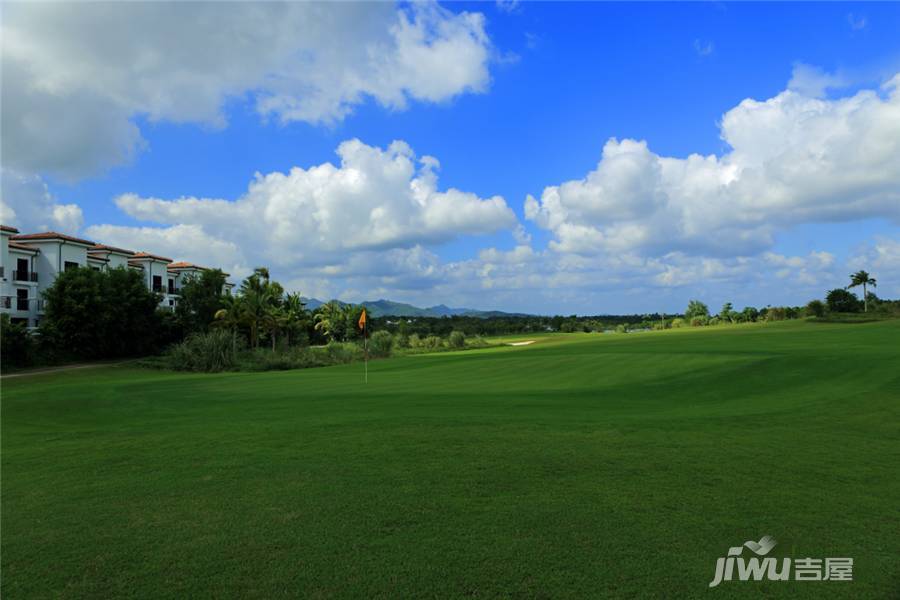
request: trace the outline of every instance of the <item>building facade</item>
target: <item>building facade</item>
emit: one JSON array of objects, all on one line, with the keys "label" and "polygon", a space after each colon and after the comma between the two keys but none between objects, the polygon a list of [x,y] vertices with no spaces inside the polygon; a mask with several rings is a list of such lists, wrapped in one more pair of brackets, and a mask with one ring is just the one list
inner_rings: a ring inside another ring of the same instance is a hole
[{"label": "building facade", "polygon": [[[30,328],[38,327],[45,311],[42,292],[52,285],[59,273],[75,268],[91,268],[97,270],[116,268],[127,268],[140,272],[149,290],[159,293],[161,309],[174,310],[177,304],[181,287],[189,278],[197,276],[207,269],[190,263],[173,261],[168,258],[146,252],[137,252],[96,243],[92,241],[54,232],[22,234],[15,228],[3,225],[0,229],[2,244],[0,251],[0,313],[8,314],[13,322],[24,324]],[[230,294],[234,284],[227,281],[222,292]]]}]

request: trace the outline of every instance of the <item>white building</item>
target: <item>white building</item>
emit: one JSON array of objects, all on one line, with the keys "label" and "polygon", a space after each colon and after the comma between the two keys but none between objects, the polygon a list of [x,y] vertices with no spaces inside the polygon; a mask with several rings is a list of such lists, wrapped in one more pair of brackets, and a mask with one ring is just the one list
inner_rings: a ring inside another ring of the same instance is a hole
[{"label": "white building", "polygon": [[[145,252],[137,252],[96,243],[92,241],[54,232],[20,235],[16,228],[1,225],[2,245],[0,249],[0,313],[9,314],[12,321],[37,328],[44,313],[43,291],[51,286],[59,273],[72,268],[85,267],[101,270],[116,268],[127,268],[140,271],[148,288],[161,295],[160,307],[174,310],[183,282],[207,269],[188,263],[173,263],[171,259]],[[230,293],[234,285],[227,281],[222,293]]]}]

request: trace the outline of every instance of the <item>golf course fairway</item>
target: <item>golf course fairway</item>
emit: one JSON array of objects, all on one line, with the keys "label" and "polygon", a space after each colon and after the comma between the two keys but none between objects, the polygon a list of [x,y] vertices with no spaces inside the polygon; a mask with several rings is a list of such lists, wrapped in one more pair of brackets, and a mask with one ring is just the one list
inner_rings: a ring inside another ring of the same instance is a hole
[{"label": "golf course fairway", "polygon": [[[572,334],[509,337],[534,344],[394,358],[369,362],[368,384],[363,384],[363,364],[266,373],[187,374],[118,366],[4,379],[2,386],[2,597],[85,597],[555,598],[666,597],[890,598],[900,594],[900,320],[852,325],[792,322],[631,334]],[[780,559],[853,557],[853,581],[726,581],[710,589],[717,561],[731,548],[766,535],[779,541],[770,555]]]}]

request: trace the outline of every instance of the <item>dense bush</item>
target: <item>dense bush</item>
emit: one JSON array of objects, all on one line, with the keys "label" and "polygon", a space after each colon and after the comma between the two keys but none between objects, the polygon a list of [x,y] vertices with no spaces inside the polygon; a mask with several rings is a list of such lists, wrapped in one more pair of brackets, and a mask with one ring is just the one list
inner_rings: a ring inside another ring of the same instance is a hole
[{"label": "dense bush", "polygon": [[863,308],[862,303],[854,293],[842,288],[838,288],[828,291],[826,301],[829,311],[834,312],[860,312]]},{"label": "dense bush", "polygon": [[394,344],[397,348],[402,349],[406,349],[410,347],[410,336],[405,333],[400,333],[395,336],[394,340]]},{"label": "dense bush", "polygon": [[369,340],[369,354],[374,358],[385,358],[390,356],[391,354],[394,339],[388,331],[380,330],[372,334]]},{"label": "dense bush", "polygon": [[489,346],[489,343],[481,336],[475,336],[466,339],[466,346],[472,348],[481,348]]},{"label": "dense bush", "polygon": [[709,310],[706,304],[698,300],[691,300],[685,312],[685,318],[690,319],[697,317],[709,317]]},{"label": "dense bush", "polygon": [[15,324],[11,323],[9,315],[3,313],[0,317],[0,360],[4,369],[11,366],[20,367],[30,366],[34,362],[35,342],[23,324]]},{"label": "dense bush", "polygon": [[363,352],[361,347],[354,343],[345,343],[333,341],[326,346],[327,355],[332,364],[342,364],[351,362],[362,358]]},{"label": "dense bush", "polygon": [[685,327],[686,323],[685,319],[681,318],[676,318],[671,321],[671,327],[674,328],[680,328]]},{"label": "dense bush", "polygon": [[821,317],[825,316],[826,310],[826,306],[822,301],[818,300],[812,300],[806,305],[805,310],[806,316],[811,317]]},{"label": "dense bush", "polygon": [[213,330],[206,333],[193,334],[183,342],[172,347],[168,353],[168,361],[171,368],[175,370],[214,372],[233,369],[237,366],[240,347],[235,345],[234,340],[230,332],[219,330]]},{"label": "dense bush", "polygon": [[449,347],[456,349],[463,349],[466,345],[466,337],[464,333],[455,329],[450,335],[448,339],[448,343]]},{"label": "dense bush", "polygon": [[214,320],[215,314],[222,306],[222,297],[221,292],[226,280],[225,274],[220,269],[209,269],[189,277],[182,283],[179,300],[175,310],[176,317],[185,335],[208,331]]},{"label": "dense bush", "polygon": [[431,350],[440,348],[444,346],[444,341],[439,337],[434,335],[430,335],[421,340],[421,347],[425,349]]},{"label": "dense bush", "polygon": [[159,349],[158,326],[161,320],[157,312],[159,297],[148,290],[140,273],[122,267],[99,272],[89,268],[77,268],[60,273],[52,285],[43,293],[47,308],[40,329],[42,338],[63,357],[87,359],[146,355]]}]

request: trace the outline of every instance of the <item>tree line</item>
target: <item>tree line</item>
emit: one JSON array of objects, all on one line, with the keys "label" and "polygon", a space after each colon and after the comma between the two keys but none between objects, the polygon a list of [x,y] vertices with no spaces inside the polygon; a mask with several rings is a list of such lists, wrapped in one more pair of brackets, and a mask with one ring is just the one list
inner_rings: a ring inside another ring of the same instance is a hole
[{"label": "tree line", "polygon": [[[363,306],[331,301],[310,311],[298,293],[287,293],[281,284],[271,279],[268,269],[258,268],[241,283],[234,294],[223,294],[225,275],[218,269],[207,270],[183,283],[175,310],[160,309],[161,296],[147,288],[140,273],[126,268],[96,271],[87,267],[65,270],[44,293],[46,311],[35,334],[28,334],[22,326],[11,324],[7,315],[2,315],[2,358],[4,367],[71,361],[148,356],[203,334],[226,336],[232,356],[241,348],[272,350],[359,342],[362,334],[357,325]],[[852,274],[849,286],[828,291],[823,300],[815,299],[803,306],[745,307],[739,311],[728,302],[715,314],[700,300],[692,300],[682,314],[527,316],[370,317],[370,332],[386,332],[375,344],[378,348],[423,349],[463,347],[482,336],[547,332],[618,332],[791,319],[809,317],[817,318],[858,313],[900,316],[900,301],[881,300],[869,288],[877,287],[876,279],[863,270]],[[862,300],[850,290],[862,286]],[[352,347],[339,351],[352,354]]]}]

